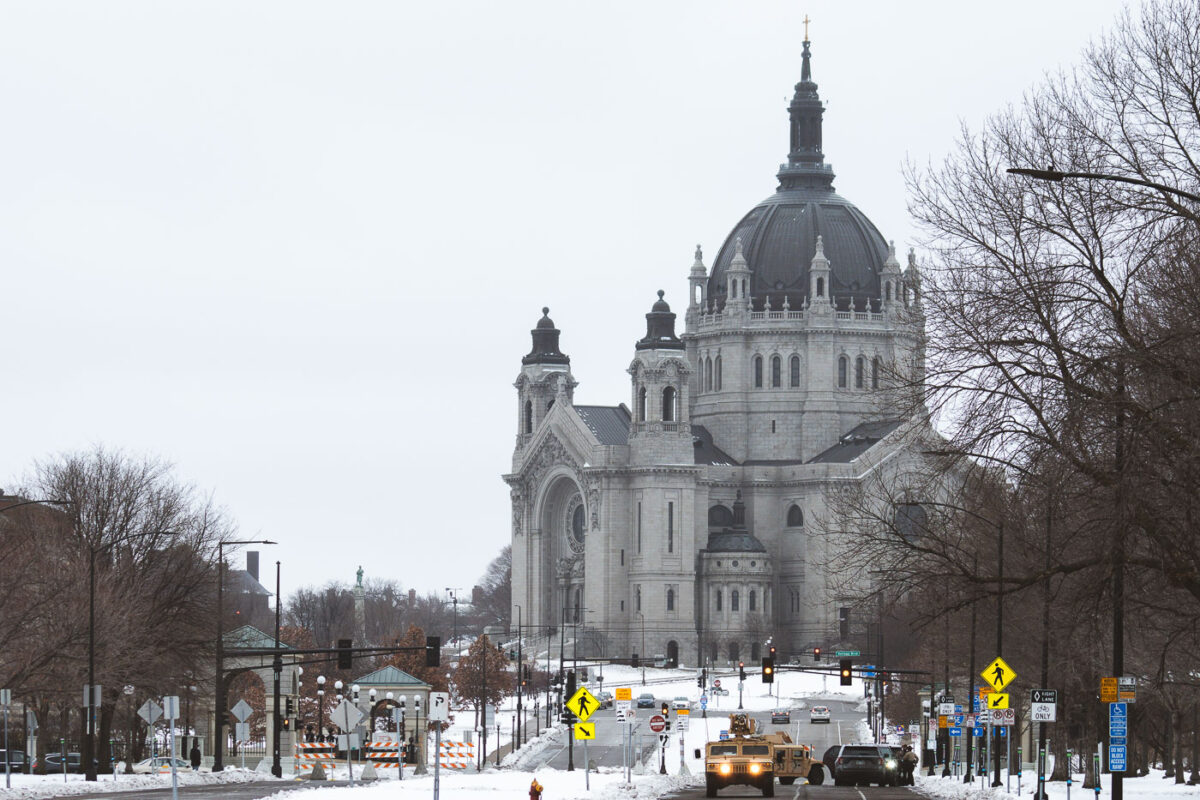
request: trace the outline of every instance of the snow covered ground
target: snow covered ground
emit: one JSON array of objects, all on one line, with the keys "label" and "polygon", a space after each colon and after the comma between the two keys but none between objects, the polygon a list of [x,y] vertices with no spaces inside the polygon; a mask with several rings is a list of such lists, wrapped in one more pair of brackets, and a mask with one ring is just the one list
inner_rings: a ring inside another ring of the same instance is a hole
[{"label": "snow covered ground", "polygon": [[[98,782],[86,782],[83,774],[68,774],[65,781],[62,775],[49,775],[43,776],[16,774],[11,775],[12,790],[4,790],[4,775],[0,764],[0,798],[22,800],[73,795],[167,787],[171,786],[171,775],[115,775],[100,775]],[[249,769],[227,768],[223,773],[178,774],[179,786],[209,785],[223,783],[239,783],[262,780],[264,776]]]},{"label": "snow covered ground", "polygon": [[[925,796],[947,800],[965,800],[969,798],[980,798],[984,800],[1017,800],[1029,797],[1036,784],[1036,776],[1025,773],[1022,778],[1020,795],[1017,794],[1017,780],[1015,774],[1011,780],[1011,794],[1002,787],[984,789],[979,781],[970,786],[962,784],[961,779],[920,776],[917,780],[917,787]],[[1176,785],[1173,780],[1163,779],[1163,771],[1153,769],[1148,776],[1137,778],[1126,778],[1123,782],[1123,795],[1131,800],[1154,800],[1158,798],[1200,798],[1200,786]],[[1094,789],[1082,789],[1083,774],[1075,776],[1070,792],[1071,800],[1093,800],[1096,796]],[[1047,793],[1051,800],[1067,800],[1066,782],[1047,783]],[[1099,796],[1102,800],[1111,797],[1111,777],[1103,774]]]},{"label": "snow covered ground", "polygon": [[[720,676],[730,695],[710,698],[709,717],[702,718],[695,669],[646,669],[647,687],[641,686],[641,669],[605,664],[602,683],[599,668],[593,668],[587,686],[594,692],[628,686],[635,696],[649,690],[660,702],[684,695],[694,703],[682,754],[689,775],[680,775],[681,755],[678,737],[673,736],[665,750],[667,775],[659,775],[659,749],[655,749],[645,763],[634,766],[628,786],[621,768],[606,767],[587,776],[582,768],[572,772],[527,766],[543,751],[562,747],[566,731],[559,726],[504,758],[500,770],[493,765],[482,772],[441,771],[441,796],[446,800],[483,800],[481,793],[497,793],[506,798],[526,798],[529,785],[535,776],[554,800],[651,800],[676,789],[702,784],[703,764],[693,753],[726,726],[726,715],[737,707],[737,674]],[[858,679],[852,687],[839,687],[836,677],[784,672],[776,675],[775,694],[770,696],[758,676],[748,676],[742,704],[749,711],[768,711],[779,706],[803,710],[814,702],[862,699],[863,687]],[[56,776],[12,775],[13,791],[0,791],[0,799],[33,800],[55,796],[170,786],[170,775],[102,776],[98,783],[84,783],[82,775]],[[369,800],[373,797],[428,799],[432,789],[433,773],[417,778],[408,767],[403,782],[396,781],[395,771],[385,771],[381,780],[366,786],[358,782],[362,767],[355,764],[356,787],[329,787],[321,790],[321,800]],[[222,772],[179,775],[181,786],[272,779],[261,772],[229,768]],[[276,798],[299,798],[293,778],[280,779]],[[514,699],[501,708],[502,741],[507,742],[511,724],[507,713],[516,707]],[[345,766],[334,769],[332,779],[346,780]],[[643,732],[651,710],[642,708],[639,718]],[[457,712],[463,723],[474,718],[470,710]],[[457,724],[451,731],[459,735],[470,725]]]}]

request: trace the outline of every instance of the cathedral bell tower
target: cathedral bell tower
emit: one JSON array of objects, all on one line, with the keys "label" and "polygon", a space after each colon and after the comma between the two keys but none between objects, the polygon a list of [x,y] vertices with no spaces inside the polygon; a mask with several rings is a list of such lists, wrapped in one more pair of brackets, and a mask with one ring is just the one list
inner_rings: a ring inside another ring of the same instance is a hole
[{"label": "cathedral bell tower", "polygon": [[529,354],[523,357],[521,373],[514,385],[518,391],[518,448],[526,444],[557,401],[573,402],[573,390],[577,384],[570,372],[570,358],[559,350],[560,332],[548,315],[549,307],[543,307],[543,316],[532,331],[532,348]]},{"label": "cathedral bell tower", "polygon": [[664,458],[669,459],[666,463],[689,463],[694,459],[689,417],[689,380],[691,373],[683,342],[676,336],[674,328],[676,316],[665,301],[663,290],[658,290],[658,300],[646,316],[647,330],[645,337],[635,344],[636,356],[629,369],[632,379],[632,398],[633,418],[630,430],[631,459],[637,464],[643,456],[661,464]]}]

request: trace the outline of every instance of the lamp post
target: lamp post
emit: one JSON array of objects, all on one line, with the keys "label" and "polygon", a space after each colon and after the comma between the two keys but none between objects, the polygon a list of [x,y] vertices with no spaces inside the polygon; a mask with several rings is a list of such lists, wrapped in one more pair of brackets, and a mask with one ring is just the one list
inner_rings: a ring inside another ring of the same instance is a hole
[{"label": "lamp post", "polygon": [[260,544],[273,545],[278,543],[271,540],[231,540],[218,542],[217,549],[218,558],[217,605],[217,623],[215,655],[214,730],[213,742],[214,754],[213,772],[223,771],[225,744],[223,732],[226,700],[225,692],[226,688],[223,673],[223,583],[224,569],[223,548],[227,545],[235,546],[239,545]]},{"label": "lamp post", "polygon": [[1200,202],[1200,196],[1186,191],[1142,179],[1108,174],[1084,172],[1067,172],[1050,169],[1043,170],[1020,168],[1009,168],[1005,171],[1010,174],[1020,175],[1049,182],[1061,182],[1067,178],[1075,178],[1126,183],[1155,189],[1162,192],[1186,198],[1196,202]]},{"label": "lamp post", "polygon": [[453,605],[453,633],[452,640],[457,647],[457,617],[458,593],[462,590],[458,588],[446,587],[445,591],[450,595]]},{"label": "lamp post", "polygon": [[639,665],[641,668],[641,685],[645,686],[646,682],[644,662],[645,654],[645,619],[642,612],[636,612],[636,616],[640,618],[641,626],[641,648],[639,652]]},{"label": "lamp post", "polygon": [[523,705],[523,687],[524,677],[522,629],[522,622],[523,610],[521,605],[514,604],[518,611],[518,643],[517,676],[516,730],[514,739],[513,750],[519,749],[521,744],[521,724]]},{"label": "lamp post", "polygon": [[324,726],[323,728],[324,697],[325,693],[324,688],[326,681],[325,675],[318,675],[317,680],[318,687],[317,691],[319,710],[317,736],[319,741],[324,742]]}]

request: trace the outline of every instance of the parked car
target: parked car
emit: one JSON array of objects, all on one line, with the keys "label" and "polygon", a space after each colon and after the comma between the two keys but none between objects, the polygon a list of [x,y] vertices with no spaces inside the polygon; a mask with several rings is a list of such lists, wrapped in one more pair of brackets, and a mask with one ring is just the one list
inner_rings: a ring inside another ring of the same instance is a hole
[{"label": "parked car", "polygon": [[[170,773],[172,760],[169,756],[159,756],[152,758],[148,758],[132,765],[132,771],[136,774],[159,773]],[[174,763],[177,772],[192,772],[191,762],[176,757]]]},{"label": "parked car", "polygon": [[601,709],[613,707],[614,697],[612,693],[608,691],[601,691],[597,696]]},{"label": "parked car", "polygon": [[771,724],[790,724],[790,710],[785,708],[777,708],[771,711],[770,720]]},{"label": "parked car", "polygon": [[835,785],[842,786],[876,783],[880,786],[896,786],[898,773],[898,763],[892,756],[891,748],[886,745],[862,744],[860,745],[843,745],[835,761],[834,774]]},{"label": "parked car", "polygon": [[672,702],[672,708],[676,710],[685,709],[691,709],[691,702],[686,696],[676,696]]},{"label": "parked car", "polygon": [[24,772],[27,763],[26,752],[19,750],[15,750],[5,751],[0,748],[0,771],[5,770],[6,757],[10,772]]},{"label": "parked car", "polygon": [[638,696],[636,704],[636,708],[654,708],[656,704],[654,695],[650,693],[643,693]]},{"label": "parked car", "polygon": [[[57,752],[48,754],[35,760],[32,765],[32,769],[35,773],[44,768],[45,772],[50,774],[63,772],[63,765],[62,754]],[[81,753],[76,752],[68,752],[66,763],[66,773],[83,773]],[[93,763],[99,773],[111,773],[111,765],[105,764],[102,768],[98,760],[93,759]]]},{"label": "parked car", "polygon": [[822,722],[829,724],[831,720],[830,708],[824,706],[813,706],[810,711],[810,724],[815,723]]}]

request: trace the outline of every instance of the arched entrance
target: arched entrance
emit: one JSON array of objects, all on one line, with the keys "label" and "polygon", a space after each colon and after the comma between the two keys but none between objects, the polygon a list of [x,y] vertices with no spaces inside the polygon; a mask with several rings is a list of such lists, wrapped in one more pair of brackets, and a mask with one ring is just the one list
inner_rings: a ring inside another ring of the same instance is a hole
[{"label": "arched entrance", "polygon": [[679,664],[679,660],[678,656],[679,650],[678,642],[674,640],[670,640],[667,645],[667,657],[668,665],[673,668],[677,668]]},{"label": "arched entrance", "polygon": [[557,627],[562,624],[577,625],[583,622],[583,609],[587,606],[584,573],[584,558],[589,516],[584,495],[573,473],[567,467],[560,467],[555,475],[548,479],[541,497],[538,519],[544,538],[542,557],[546,566],[546,574],[552,578],[542,583],[540,599],[541,617],[549,626]]}]

